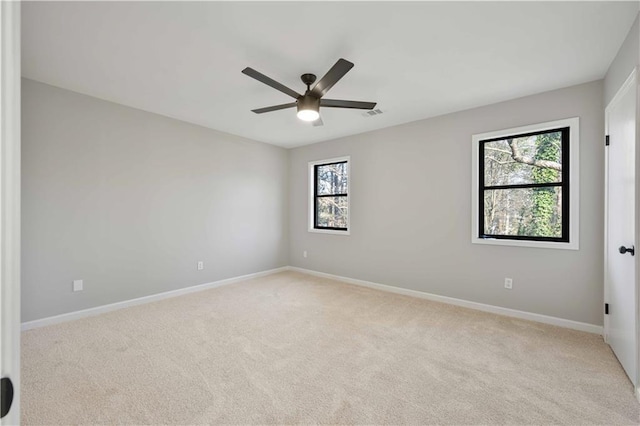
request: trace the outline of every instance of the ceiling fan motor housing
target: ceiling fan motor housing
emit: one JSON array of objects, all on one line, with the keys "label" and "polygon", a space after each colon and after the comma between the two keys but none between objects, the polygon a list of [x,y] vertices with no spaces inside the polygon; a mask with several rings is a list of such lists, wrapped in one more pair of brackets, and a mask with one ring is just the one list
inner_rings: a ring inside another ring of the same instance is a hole
[{"label": "ceiling fan motor housing", "polygon": [[309,95],[301,96],[297,101],[297,111],[299,112],[302,110],[310,110],[319,111],[320,103],[320,99]]}]

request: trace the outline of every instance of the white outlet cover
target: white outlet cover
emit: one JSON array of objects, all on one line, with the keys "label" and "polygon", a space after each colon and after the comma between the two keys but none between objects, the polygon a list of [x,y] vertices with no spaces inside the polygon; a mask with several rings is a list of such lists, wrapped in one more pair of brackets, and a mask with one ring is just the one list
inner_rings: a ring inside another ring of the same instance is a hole
[{"label": "white outlet cover", "polygon": [[203,261],[199,261],[197,264],[197,270],[203,270],[204,268],[204,263]]},{"label": "white outlet cover", "polygon": [[511,278],[505,278],[504,285],[505,288],[508,289],[512,289],[513,281]]},{"label": "white outlet cover", "polygon": [[73,291],[75,292],[84,290],[83,289],[83,280],[74,280],[73,283]]}]

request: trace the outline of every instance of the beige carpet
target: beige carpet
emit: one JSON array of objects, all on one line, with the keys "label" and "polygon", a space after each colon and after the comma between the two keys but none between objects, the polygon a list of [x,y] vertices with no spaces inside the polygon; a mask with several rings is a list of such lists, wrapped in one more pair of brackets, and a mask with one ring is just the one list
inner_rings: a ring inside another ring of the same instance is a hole
[{"label": "beige carpet", "polygon": [[634,399],[631,386],[614,356],[599,336],[368,289],[292,272],[288,272],[23,333],[22,362],[22,412],[24,424],[295,424],[299,423],[362,424],[639,424],[640,406]]}]

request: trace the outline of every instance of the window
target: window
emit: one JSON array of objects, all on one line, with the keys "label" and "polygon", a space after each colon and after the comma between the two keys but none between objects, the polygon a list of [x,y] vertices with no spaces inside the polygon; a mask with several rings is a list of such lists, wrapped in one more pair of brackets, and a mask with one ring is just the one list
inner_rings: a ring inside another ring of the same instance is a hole
[{"label": "window", "polygon": [[550,248],[578,249],[577,154],[578,118],[564,120],[473,136],[474,152],[474,195],[472,242],[480,243]]},{"label": "window", "polygon": [[309,231],[339,234],[349,234],[349,157],[333,159],[314,162],[309,163],[310,199]]}]

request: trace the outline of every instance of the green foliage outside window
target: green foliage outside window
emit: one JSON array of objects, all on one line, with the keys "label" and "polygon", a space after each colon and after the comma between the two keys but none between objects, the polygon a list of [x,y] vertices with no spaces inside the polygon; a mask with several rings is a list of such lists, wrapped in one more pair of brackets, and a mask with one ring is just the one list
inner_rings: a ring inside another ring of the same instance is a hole
[{"label": "green foliage outside window", "polygon": [[568,136],[568,130],[560,129],[538,134],[516,136],[481,142],[481,150],[483,157],[484,181],[482,198],[484,210],[484,235],[554,238],[561,238],[563,229],[563,134]]}]

